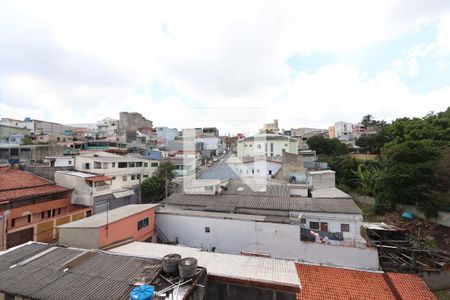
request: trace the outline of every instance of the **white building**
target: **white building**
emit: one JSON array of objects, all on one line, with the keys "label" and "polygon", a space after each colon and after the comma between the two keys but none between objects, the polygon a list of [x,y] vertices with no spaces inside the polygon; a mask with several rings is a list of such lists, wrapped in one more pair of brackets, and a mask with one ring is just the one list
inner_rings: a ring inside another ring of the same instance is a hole
[{"label": "white building", "polygon": [[282,165],[282,161],[272,160],[267,158],[259,157],[254,158],[256,159],[242,161],[234,157],[230,157],[225,163],[240,177],[247,177],[252,176],[270,178],[276,174],[280,169]]},{"label": "white building", "polygon": [[73,188],[72,197],[72,204],[87,206],[92,207],[94,213],[106,211],[108,207],[111,209],[129,204],[131,200],[130,196],[134,194],[132,190],[124,191],[119,191],[113,192],[111,181],[113,181],[111,177],[91,173],[75,171],[55,171],[55,182],[63,187]]},{"label": "white building", "polygon": [[257,156],[272,157],[281,159],[283,150],[289,153],[298,154],[298,139],[287,136],[284,136],[276,134],[269,134],[261,133],[254,136],[245,138],[238,140],[237,145],[237,156],[239,159],[252,158]]},{"label": "white building", "polygon": [[377,250],[366,247],[365,241],[360,234],[360,229],[363,219],[361,211],[351,198],[310,198],[298,196],[298,185],[273,184],[269,181],[266,186],[252,189],[241,180],[231,180],[227,182],[209,180],[210,186],[198,182],[183,193],[174,194],[164,201],[164,208],[157,212],[156,222],[159,229],[170,241],[177,241],[181,244],[224,253],[237,254],[243,252],[254,252],[267,254],[273,257],[331,264],[348,267],[371,269],[378,268]]},{"label": "white building", "polygon": [[53,167],[72,167],[75,165],[74,162],[74,157],[70,156],[46,156],[43,162],[48,164]]},{"label": "white building", "polygon": [[103,138],[112,137],[116,136],[118,134],[119,126],[119,120],[108,117],[102,120],[98,121],[96,125],[96,131],[99,138]]},{"label": "white building", "polygon": [[276,118],[273,123],[269,123],[263,124],[263,129],[262,127],[261,131],[271,133],[278,134],[280,130],[278,126],[278,121]]},{"label": "white building", "polygon": [[96,152],[77,156],[75,157],[75,169],[79,171],[101,174],[112,177],[112,186],[113,190],[130,189],[134,189],[145,179],[152,176],[159,166],[159,162],[150,160],[126,157],[105,152]]},{"label": "white building", "polygon": [[219,155],[223,153],[224,148],[221,140],[219,137],[211,136],[203,136],[195,138],[195,143],[200,151],[205,152],[211,152],[213,156],[214,155]]},{"label": "white building", "polygon": [[340,140],[344,141],[348,141],[352,140],[353,136],[353,123],[352,123],[340,121],[334,124],[335,132],[335,138],[337,138]]},{"label": "white building", "polygon": [[165,146],[168,141],[174,141],[177,136],[179,136],[179,133],[177,128],[160,127],[156,127],[155,129],[157,137],[157,146]]}]

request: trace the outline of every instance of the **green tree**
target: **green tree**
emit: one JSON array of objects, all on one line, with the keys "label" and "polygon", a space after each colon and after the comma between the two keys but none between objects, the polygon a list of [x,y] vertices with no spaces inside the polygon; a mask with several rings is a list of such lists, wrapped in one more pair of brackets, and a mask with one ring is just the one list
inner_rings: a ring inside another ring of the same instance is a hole
[{"label": "green tree", "polygon": [[383,150],[384,168],[380,175],[376,185],[377,198],[382,202],[400,203],[417,205],[422,208],[428,217],[435,215],[436,208],[432,201],[432,192],[437,183],[435,173],[440,154],[439,148],[430,141],[407,141],[403,142],[392,142],[386,145]]},{"label": "green tree", "polygon": [[356,171],[352,171],[356,176],[356,180],[359,186],[358,189],[360,194],[368,196],[374,196],[375,192],[375,187],[379,174],[379,170],[375,167],[373,165],[369,165],[365,166],[361,164],[359,164]]},{"label": "green tree", "polygon": [[168,162],[161,163],[153,176],[143,181],[141,185],[141,196],[144,203],[154,202],[161,201],[165,196],[167,187],[167,195],[170,191],[170,186],[173,179],[174,178],[173,171],[175,169],[174,165]]},{"label": "green tree", "polygon": [[313,136],[306,141],[310,150],[315,150],[318,155],[336,156],[348,154],[349,150],[347,145],[341,142],[337,139],[329,139],[322,136]]},{"label": "green tree", "polygon": [[364,152],[370,153],[374,153],[378,154],[379,153],[386,142],[385,134],[381,133],[376,133],[374,134],[364,134],[362,135],[357,139],[355,144],[361,148]]},{"label": "green tree", "polygon": [[165,193],[165,182],[163,178],[158,176],[153,176],[151,177],[146,179],[142,182],[141,187],[141,192],[142,202],[147,203],[156,202],[161,200],[164,199]]},{"label": "green tree", "polygon": [[34,143],[32,139],[27,137],[26,137],[22,139],[22,145],[33,145]]}]

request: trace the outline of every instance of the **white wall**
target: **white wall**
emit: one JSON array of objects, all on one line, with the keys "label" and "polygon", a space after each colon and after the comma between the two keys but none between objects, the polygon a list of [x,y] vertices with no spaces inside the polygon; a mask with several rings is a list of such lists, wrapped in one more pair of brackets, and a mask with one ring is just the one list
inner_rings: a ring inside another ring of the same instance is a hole
[{"label": "white wall", "polygon": [[57,171],[55,174],[55,181],[57,184],[65,187],[74,188],[72,195],[72,199],[71,203],[74,204],[83,205],[93,207],[93,198],[91,194],[92,189],[86,182],[85,178],[77,176],[61,173]]},{"label": "white wall", "polygon": [[[367,269],[379,269],[377,249],[336,246],[300,241],[300,229],[299,225],[259,222],[251,220],[242,220],[180,215],[157,213],[156,218],[156,223],[159,229],[171,240],[178,239],[179,243],[189,246],[202,248],[206,250],[216,247],[217,252],[233,254],[238,254],[242,251],[249,251],[267,253],[276,258],[292,259],[315,263],[325,263],[340,266]],[[209,227],[211,232],[205,233],[205,227]]]}]

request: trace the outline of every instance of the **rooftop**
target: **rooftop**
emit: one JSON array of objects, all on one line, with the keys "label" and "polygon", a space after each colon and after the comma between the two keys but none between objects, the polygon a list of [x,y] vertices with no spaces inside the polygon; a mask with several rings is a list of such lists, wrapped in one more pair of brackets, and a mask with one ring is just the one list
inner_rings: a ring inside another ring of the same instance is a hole
[{"label": "rooftop", "polygon": [[104,212],[82,219],[73,222],[58,226],[58,228],[96,228],[104,226],[108,223],[112,223],[126,218],[130,216],[147,210],[156,207],[161,204],[130,204],[108,211],[109,212]]},{"label": "rooftop", "polygon": [[374,300],[378,299],[382,300],[391,299],[412,299],[416,300],[435,299],[433,294],[420,277],[409,274],[392,273],[374,272],[306,264],[302,263],[296,263],[298,275],[302,284],[302,288],[297,299],[315,299],[319,300],[326,299],[369,299]]},{"label": "rooftop", "polygon": [[239,213],[239,209],[255,209],[270,210],[316,212],[346,213],[353,214],[361,214],[361,211],[351,198],[334,199],[332,198],[317,198],[291,197],[288,185],[271,183],[271,181],[266,181],[267,185],[261,186],[262,188],[255,191],[242,180],[230,180],[226,190],[217,195],[193,195],[181,193],[173,194],[162,202],[167,204],[189,206],[201,210]]},{"label": "rooftop", "polygon": [[9,201],[54,194],[72,190],[71,189],[56,185],[55,183],[41,177],[28,172],[17,169],[12,169],[7,166],[0,168],[0,201]]},{"label": "rooftop", "polygon": [[[74,300],[82,299],[129,300],[131,291],[137,282],[146,282],[155,286],[155,290],[160,291],[169,284],[163,285],[164,281],[159,274],[162,267],[162,261],[157,259],[116,254],[97,250],[88,250],[55,246],[38,243],[27,243],[0,254],[0,291],[26,299],[59,299]],[[190,292],[186,288],[185,295]],[[191,284],[190,288],[197,288]]]},{"label": "rooftop", "polygon": [[56,173],[68,175],[80,177],[85,178],[94,177],[99,175],[97,174],[84,172],[78,171],[56,171]]},{"label": "rooftop", "polygon": [[269,258],[251,256],[235,255],[200,251],[200,249],[180,246],[139,242],[134,242],[111,250],[113,252],[136,256],[140,256],[159,259],[169,253],[175,253],[179,254],[183,257],[187,256],[197,258],[199,266],[206,267],[209,276],[221,278],[231,279],[256,286],[267,287],[297,291],[300,287],[300,282],[295,269],[295,263],[292,261]]},{"label": "rooftop", "polygon": [[311,192],[312,197],[315,198],[351,198],[351,196],[350,195],[335,187],[331,187],[333,188],[316,189],[312,191]]}]

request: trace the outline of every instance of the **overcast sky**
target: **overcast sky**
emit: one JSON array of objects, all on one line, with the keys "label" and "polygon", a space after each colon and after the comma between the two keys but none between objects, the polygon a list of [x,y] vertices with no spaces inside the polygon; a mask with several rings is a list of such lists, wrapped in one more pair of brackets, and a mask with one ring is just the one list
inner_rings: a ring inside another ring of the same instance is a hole
[{"label": "overcast sky", "polygon": [[441,111],[450,105],[450,3],[444,0],[352,1],[161,1],[72,1],[0,1],[0,117],[33,118],[65,123],[95,122],[107,116],[118,118],[119,111],[137,111],[154,121],[154,126],[185,127],[187,111],[198,117],[196,126],[217,126],[223,132],[250,132],[260,127],[261,123],[279,119],[281,128],[312,126],[324,128],[339,120],[356,122],[368,113],[378,118],[389,120],[405,116],[423,116],[431,111]]}]

